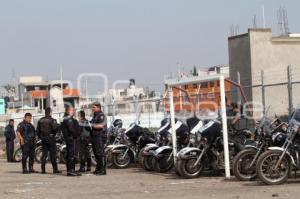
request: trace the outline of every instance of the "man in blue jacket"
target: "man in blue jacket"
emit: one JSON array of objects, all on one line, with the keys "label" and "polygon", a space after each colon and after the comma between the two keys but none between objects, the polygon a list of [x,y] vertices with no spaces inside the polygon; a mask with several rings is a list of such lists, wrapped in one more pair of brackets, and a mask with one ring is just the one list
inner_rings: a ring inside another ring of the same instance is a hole
[{"label": "man in blue jacket", "polygon": [[[30,113],[26,113],[23,122],[20,123],[17,128],[17,136],[20,142],[20,143],[22,150],[22,164],[23,174],[25,174],[36,173],[33,167],[34,165],[35,149],[36,137],[36,133],[35,128],[31,123],[32,119],[32,115]],[[29,158],[29,171],[27,168],[27,161]]]},{"label": "man in blue jacket", "polygon": [[7,160],[9,162],[14,162],[13,158],[14,148],[14,141],[16,137],[16,136],[14,128],[14,120],[12,119],[10,119],[8,124],[5,129],[6,144],[6,148]]}]

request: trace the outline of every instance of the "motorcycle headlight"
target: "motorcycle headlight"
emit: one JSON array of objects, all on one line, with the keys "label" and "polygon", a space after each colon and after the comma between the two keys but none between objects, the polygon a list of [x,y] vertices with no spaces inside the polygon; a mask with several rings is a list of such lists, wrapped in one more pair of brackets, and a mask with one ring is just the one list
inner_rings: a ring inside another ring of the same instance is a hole
[{"label": "motorcycle headlight", "polygon": [[194,144],[196,142],[195,138],[190,138],[190,143]]},{"label": "motorcycle headlight", "polygon": [[161,138],[160,134],[157,134],[156,136],[156,140],[159,141]]},{"label": "motorcycle headlight", "polygon": [[201,140],[201,135],[199,133],[196,137],[197,142],[200,142]]},{"label": "motorcycle headlight", "polygon": [[283,124],[281,128],[282,130],[282,131],[286,132],[288,130],[288,126],[284,124],[284,126]]}]

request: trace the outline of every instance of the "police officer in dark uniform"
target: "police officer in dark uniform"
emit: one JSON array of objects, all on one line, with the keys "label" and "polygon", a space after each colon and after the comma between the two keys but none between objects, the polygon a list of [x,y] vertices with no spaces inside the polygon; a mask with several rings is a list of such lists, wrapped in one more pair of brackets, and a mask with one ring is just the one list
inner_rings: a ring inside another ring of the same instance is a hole
[{"label": "police officer in dark uniform", "polygon": [[53,172],[54,174],[61,173],[58,169],[57,163],[56,160],[56,150],[57,152],[56,144],[56,140],[55,138],[56,134],[59,130],[59,126],[56,120],[52,118],[51,113],[52,115],[52,111],[50,107],[49,107],[45,109],[45,117],[41,118],[38,122],[37,129],[37,133],[38,137],[42,140],[42,148],[41,169],[41,173],[44,174],[46,173],[46,163],[48,155],[49,154],[50,154],[51,164],[52,162]]},{"label": "police officer in dark uniform", "polygon": [[81,176],[81,174],[75,172],[75,144],[76,139],[80,136],[80,129],[78,121],[74,118],[76,110],[71,106],[67,106],[66,109],[65,116],[61,125],[61,127],[66,144],[67,155],[66,159],[67,175],[68,176]]},{"label": "police officer in dark uniform", "polygon": [[[26,113],[23,122],[20,123],[17,128],[17,136],[20,142],[20,143],[22,150],[22,166],[23,172],[24,174],[35,173],[34,168],[33,170],[35,152],[35,148],[36,136],[35,127],[31,124],[32,116],[30,113]],[[27,168],[27,160],[29,157],[29,171]]]},{"label": "police officer in dark uniform", "polygon": [[15,131],[14,128],[14,120],[12,119],[10,119],[8,124],[5,129],[6,144],[6,148],[7,160],[9,162],[13,162],[14,160],[13,161],[14,145],[14,141],[16,137]]},{"label": "police officer in dark uniform", "polygon": [[106,175],[106,160],[104,150],[105,145],[107,138],[107,121],[106,117],[102,111],[101,110],[101,104],[96,102],[95,104],[94,102],[92,109],[94,114],[91,123],[92,126],[91,139],[93,150],[97,163],[95,172],[93,173],[96,175]]},{"label": "police officer in dark uniform", "polygon": [[79,168],[78,172],[90,172],[91,170],[91,155],[89,149],[90,140],[91,140],[90,134],[92,129],[91,128],[89,121],[86,119],[84,111],[80,111],[79,114],[80,119],[79,122],[81,132],[80,141],[80,170]]}]

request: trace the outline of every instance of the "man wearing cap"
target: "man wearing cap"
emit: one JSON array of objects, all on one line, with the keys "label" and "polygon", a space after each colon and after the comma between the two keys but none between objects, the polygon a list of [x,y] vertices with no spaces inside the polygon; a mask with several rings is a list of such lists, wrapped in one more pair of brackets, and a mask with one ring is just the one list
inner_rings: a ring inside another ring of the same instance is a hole
[{"label": "man wearing cap", "polygon": [[94,173],[96,175],[106,175],[106,161],[105,154],[104,150],[107,137],[107,119],[104,113],[102,112],[100,103],[97,102],[93,104],[92,109],[94,115],[91,121],[92,130],[91,135],[91,141],[93,149],[94,154],[97,162],[96,169]]}]

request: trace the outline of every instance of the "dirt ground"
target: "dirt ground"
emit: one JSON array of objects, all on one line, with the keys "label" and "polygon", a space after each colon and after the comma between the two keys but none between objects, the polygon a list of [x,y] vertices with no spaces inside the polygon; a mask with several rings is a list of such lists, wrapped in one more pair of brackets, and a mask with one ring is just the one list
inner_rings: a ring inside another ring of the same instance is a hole
[{"label": "dirt ground", "polygon": [[[269,198],[299,198],[300,192],[300,179],[296,181],[292,180],[287,184],[279,186],[263,186],[258,182],[246,182],[242,183],[234,180],[226,181],[221,177],[203,177],[191,180],[186,180],[180,179],[173,173],[164,174],[150,173],[138,168],[132,168],[121,170],[110,169],[107,176],[94,176],[90,174],[85,174],[81,177],[66,177],[64,172],[62,175],[55,175],[49,174],[45,175],[37,174],[24,175],[20,173],[21,163],[8,163],[4,160],[0,160],[0,198],[3,199],[61,199],[68,198],[77,199],[86,199],[99,198],[112,199],[116,198],[120,199],[124,198],[129,199],[153,199],[151,198],[161,199],[204,198],[240,199]],[[39,170],[39,165],[35,165],[36,170]],[[64,170],[64,165],[60,165],[61,169]],[[48,171],[52,171],[49,166]]]}]

